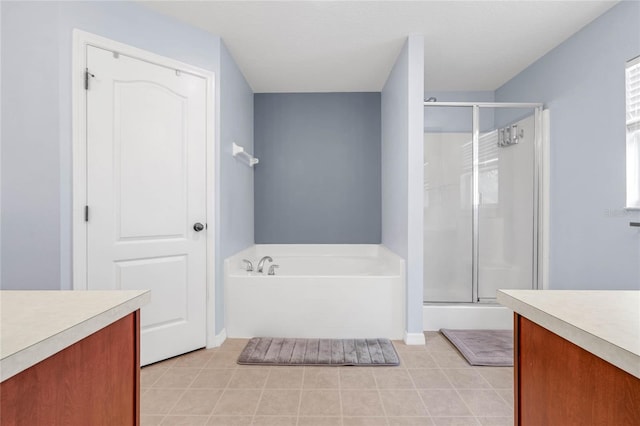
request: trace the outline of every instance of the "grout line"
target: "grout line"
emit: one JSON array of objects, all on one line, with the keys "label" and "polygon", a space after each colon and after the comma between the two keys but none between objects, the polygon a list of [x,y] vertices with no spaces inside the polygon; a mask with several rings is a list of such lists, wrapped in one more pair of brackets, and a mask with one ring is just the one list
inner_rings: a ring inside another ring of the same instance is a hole
[{"label": "grout line", "polygon": [[269,368],[268,372],[267,377],[266,377],[261,390],[259,399],[258,400],[252,417],[251,424],[254,424],[258,411],[260,404],[262,401],[263,395],[265,391],[266,385],[270,376],[271,376],[272,370],[273,372],[272,367],[267,367]]},{"label": "grout line", "polygon": [[300,393],[298,407],[296,417],[296,425],[299,425],[300,419],[300,412],[304,391],[304,386],[305,374],[307,367],[301,367],[302,369],[302,379],[300,387]]},{"label": "grout line", "polygon": [[381,390],[378,385],[378,380],[377,382],[376,376],[373,370],[369,370],[373,378],[374,382],[375,388],[377,392],[380,403],[382,407],[382,410],[384,414],[385,422],[388,426],[389,424],[389,420],[384,403],[383,399],[382,398]]},{"label": "grout line", "polygon": [[[342,390],[341,385],[340,370],[337,370],[338,376],[338,392],[339,396],[340,414],[340,424],[344,426],[344,413],[342,397]],[[341,367],[336,367],[339,368]]]}]

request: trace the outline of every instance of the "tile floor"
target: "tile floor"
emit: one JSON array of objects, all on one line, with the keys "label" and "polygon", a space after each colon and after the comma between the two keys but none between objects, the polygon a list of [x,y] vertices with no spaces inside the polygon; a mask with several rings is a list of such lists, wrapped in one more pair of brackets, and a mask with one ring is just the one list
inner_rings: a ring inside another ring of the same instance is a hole
[{"label": "tile floor", "polygon": [[509,367],[471,367],[441,334],[426,332],[427,346],[407,346],[400,342],[394,342],[401,359],[400,367],[262,367],[237,365],[236,360],[247,340],[229,339],[219,348],[194,352],[143,368],[141,372],[141,425],[271,425],[280,426],[425,425],[513,425],[513,369]]}]

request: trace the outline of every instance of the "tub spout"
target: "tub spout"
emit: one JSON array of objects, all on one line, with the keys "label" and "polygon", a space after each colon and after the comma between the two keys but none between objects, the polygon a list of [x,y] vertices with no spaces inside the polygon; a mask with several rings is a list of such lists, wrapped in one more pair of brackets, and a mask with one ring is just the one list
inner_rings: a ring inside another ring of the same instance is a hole
[{"label": "tub spout", "polygon": [[269,275],[275,275],[275,268],[279,268],[279,265],[275,264],[273,264],[269,267],[268,274]]},{"label": "tub spout", "polygon": [[246,264],[246,271],[249,272],[253,271],[253,267],[252,262],[247,259],[242,259],[242,262]]},{"label": "tub spout", "polygon": [[269,256],[264,256],[259,262],[257,266],[257,272],[259,273],[263,273],[263,270],[265,261],[273,262],[273,259]]}]

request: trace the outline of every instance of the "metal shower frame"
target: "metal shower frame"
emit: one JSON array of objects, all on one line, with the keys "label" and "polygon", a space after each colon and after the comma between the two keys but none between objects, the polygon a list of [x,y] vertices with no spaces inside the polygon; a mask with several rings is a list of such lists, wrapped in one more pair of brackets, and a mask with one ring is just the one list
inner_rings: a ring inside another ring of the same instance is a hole
[{"label": "metal shower frame", "polygon": [[533,288],[537,290],[540,286],[539,280],[542,273],[542,266],[540,260],[542,256],[541,252],[542,247],[540,234],[541,228],[541,197],[540,190],[542,186],[542,115],[543,103],[482,102],[452,102],[424,101],[424,107],[463,107],[472,108],[472,236],[472,303],[481,303],[479,296],[479,213],[480,203],[479,180],[479,142],[480,136],[479,121],[481,108],[525,108],[534,109],[534,127],[535,131],[534,144],[534,180],[533,239],[533,255],[532,278]]}]

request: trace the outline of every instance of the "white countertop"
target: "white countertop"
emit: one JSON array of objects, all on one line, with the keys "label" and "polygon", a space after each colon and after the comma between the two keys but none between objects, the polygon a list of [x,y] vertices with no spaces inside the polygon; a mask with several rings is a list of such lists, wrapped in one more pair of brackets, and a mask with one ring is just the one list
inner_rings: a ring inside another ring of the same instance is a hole
[{"label": "white countertop", "polygon": [[135,311],[150,301],[150,293],[147,289],[137,291],[0,291],[0,381],[4,381],[56,353]]},{"label": "white countertop", "polygon": [[640,379],[640,291],[560,290],[498,290],[498,302],[510,308],[515,312]]}]

